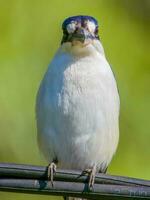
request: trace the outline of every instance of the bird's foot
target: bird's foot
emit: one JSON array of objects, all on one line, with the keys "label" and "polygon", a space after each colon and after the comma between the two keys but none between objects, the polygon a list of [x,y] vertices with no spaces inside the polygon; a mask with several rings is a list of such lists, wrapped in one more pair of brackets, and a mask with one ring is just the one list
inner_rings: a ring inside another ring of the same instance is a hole
[{"label": "bird's foot", "polygon": [[96,165],[93,166],[93,167],[89,169],[85,169],[82,174],[84,174],[85,176],[85,174],[89,175],[88,186],[89,189],[91,190],[94,184],[96,172]]},{"label": "bird's foot", "polygon": [[52,185],[53,188],[54,182],[53,184],[54,176],[55,172],[56,174],[56,169],[57,167],[55,163],[53,162],[49,164],[47,169],[48,177],[48,181],[49,179]]}]

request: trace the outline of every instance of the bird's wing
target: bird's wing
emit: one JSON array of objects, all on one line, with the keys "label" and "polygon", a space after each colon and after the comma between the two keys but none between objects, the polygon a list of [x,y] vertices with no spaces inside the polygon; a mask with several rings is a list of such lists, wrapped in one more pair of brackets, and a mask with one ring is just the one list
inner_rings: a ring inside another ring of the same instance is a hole
[{"label": "bird's wing", "polygon": [[46,73],[43,80],[41,83],[39,90],[37,94],[36,103],[36,112],[37,130],[37,136],[39,147],[49,162],[53,162],[51,161],[56,158],[54,147],[55,133],[55,131],[53,125],[53,99],[50,97],[52,96],[50,92],[48,95],[48,91],[49,89],[47,83],[47,76]]}]

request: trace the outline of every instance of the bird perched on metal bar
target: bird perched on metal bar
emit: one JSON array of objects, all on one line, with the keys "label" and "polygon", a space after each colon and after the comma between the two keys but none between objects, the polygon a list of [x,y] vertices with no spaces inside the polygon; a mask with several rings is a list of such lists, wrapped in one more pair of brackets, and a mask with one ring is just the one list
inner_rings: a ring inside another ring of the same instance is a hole
[{"label": "bird perched on metal bar", "polygon": [[95,174],[96,172],[105,173],[110,162],[116,150],[119,138],[119,127],[118,123],[120,102],[115,78],[109,64],[106,59],[103,47],[98,34],[99,29],[97,20],[90,16],[74,16],[66,19],[62,24],[63,35],[60,46],[49,66],[42,81],[37,95],[36,110],[37,126],[39,147],[46,157],[49,163],[48,174],[53,184],[53,174],[56,169],[56,165],[61,168],[82,170],[89,174],[89,187],[93,187]]}]

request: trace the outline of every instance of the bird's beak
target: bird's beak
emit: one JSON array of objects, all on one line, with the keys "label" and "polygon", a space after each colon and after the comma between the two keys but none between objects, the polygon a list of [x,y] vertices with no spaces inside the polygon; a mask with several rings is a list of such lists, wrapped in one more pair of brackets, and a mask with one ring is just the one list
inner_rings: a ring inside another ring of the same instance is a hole
[{"label": "bird's beak", "polygon": [[87,30],[85,28],[81,27],[79,28],[77,28],[77,29],[74,33],[70,34],[69,41],[72,42],[76,42],[77,41],[78,42],[85,43],[85,41],[93,38],[92,34]]}]

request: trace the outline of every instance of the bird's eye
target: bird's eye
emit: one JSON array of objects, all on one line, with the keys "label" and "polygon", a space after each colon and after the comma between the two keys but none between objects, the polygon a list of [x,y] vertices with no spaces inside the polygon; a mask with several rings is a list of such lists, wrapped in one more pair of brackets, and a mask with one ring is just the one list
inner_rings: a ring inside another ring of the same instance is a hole
[{"label": "bird's eye", "polygon": [[93,33],[95,32],[96,27],[94,23],[88,20],[87,23],[87,27],[90,32]]},{"label": "bird's eye", "polygon": [[71,23],[67,25],[66,30],[67,28],[68,33],[73,33],[76,29],[76,24],[73,20]]}]

